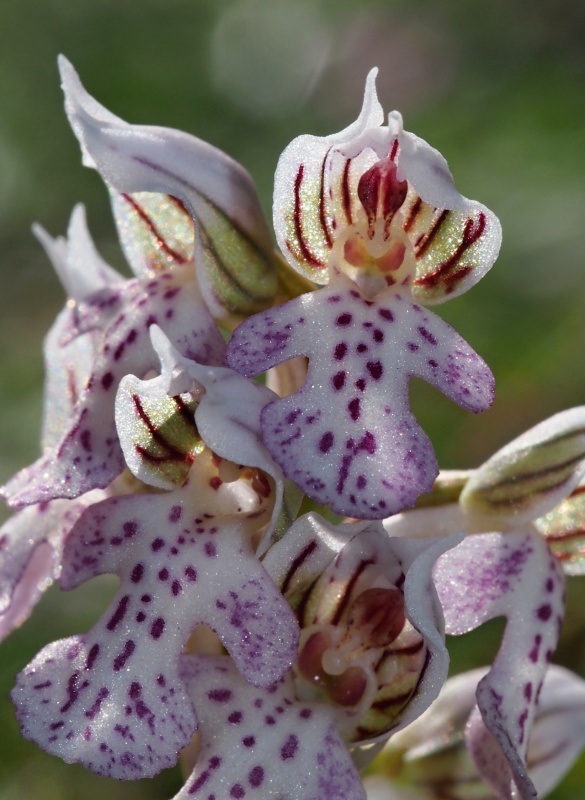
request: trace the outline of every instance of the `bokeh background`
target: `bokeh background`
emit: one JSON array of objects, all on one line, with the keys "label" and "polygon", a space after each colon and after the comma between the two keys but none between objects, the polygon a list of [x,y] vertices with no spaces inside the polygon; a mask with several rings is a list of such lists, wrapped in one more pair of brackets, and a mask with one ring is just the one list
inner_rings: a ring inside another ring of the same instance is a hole
[{"label": "bokeh background", "polygon": [[[97,174],[81,167],[78,147],[63,114],[55,58],[62,51],[74,62],[90,92],[117,114],[130,121],[178,127],[206,139],[241,161],[256,179],[266,212],[270,213],[272,176],[279,153],[296,134],[336,132],[357,117],[365,76],[372,65],[380,67],[378,87],[383,106],[402,110],[407,127],[429,141],[446,155],[461,191],[495,209],[504,227],[502,256],[493,270],[472,292],[438,309],[491,365],[498,381],[494,409],[476,418],[461,412],[429,386],[412,386],[413,402],[445,468],[474,466],[513,436],[552,413],[585,401],[585,3],[575,0],[257,0],[0,0],[0,480],[37,457],[42,381],[41,340],[65,298],[43,252],[30,233],[30,223],[38,220],[52,235],[64,234],[72,206],[80,200],[86,203],[90,227],[105,258],[123,270],[105,191]],[[51,588],[32,620],[0,647],[0,800],[78,800],[107,794],[111,800],[170,798],[180,787],[178,771],[169,771],[154,781],[123,785],[65,765],[21,740],[6,695],[16,674],[48,640],[85,631],[105,606],[114,588],[105,578],[67,595]],[[557,659],[585,676],[584,590],[576,579],[569,583],[570,608]],[[454,671],[490,661],[501,626],[495,624],[455,643]],[[584,759],[552,796],[555,800],[580,800],[585,794]]]}]

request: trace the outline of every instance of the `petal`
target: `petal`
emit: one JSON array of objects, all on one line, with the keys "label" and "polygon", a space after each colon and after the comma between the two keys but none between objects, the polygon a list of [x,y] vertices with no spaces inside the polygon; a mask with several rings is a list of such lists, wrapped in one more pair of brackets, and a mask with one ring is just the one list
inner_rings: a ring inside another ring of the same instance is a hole
[{"label": "petal", "polygon": [[585,746],[585,683],[582,679],[565,669],[554,665],[547,671],[538,703],[535,721],[530,739],[528,753],[528,763],[529,773],[540,797],[545,797],[560,781],[573,764]]},{"label": "petal", "polygon": [[551,511],[535,521],[535,526],[546,539],[551,550],[561,564],[565,573],[569,575],[585,575],[585,487],[579,486],[564,500]]},{"label": "petal", "polygon": [[131,125],[112,116],[86,93],[71,65],[61,57],[60,65],[68,115],[74,131],[106,182],[119,192],[131,194],[144,191],[167,194],[180,199],[193,215],[197,230],[195,241],[195,261],[198,278],[206,302],[216,316],[248,314],[270,305],[278,287],[269,232],[262,214],[254,184],[246,171],[222,152],[194,137],[170,129]]},{"label": "petal", "polygon": [[56,448],[46,453],[33,465],[17,474],[3,489],[9,504],[16,507],[62,497],[72,498],[92,489],[106,487],[122,470],[124,462],[116,431],[114,416],[115,393],[121,378],[130,372],[142,376],[159,365],[147,331],[151,324],[160,324],[179,351],[204,363],[222,361],[225,345],[199,294],[194,281],[184,282],[177,274],[165,273],[157,280],[153,280],[145,285],[135,279],[125,284],[122,308],[106,331],[86,389],[80,397],[70,418],[69,426]]},{"label": "petal", "polygon": [[53,643],[40,652],[19,677],[13,696],[24,735],[68,762],[78,761],[97,773],[124,779],[150,776],[175,763],[179,750],[187,744],[196,727],[196,716],[178,671],[180,653],[192,629],[204,623],[216,632],[246,679],[259,686],[271,686],[287,670],[296,654],[298,627],[291,611],[256,558],[248,541],[245,515],[219,518],[210,513],[216,498],[206,505],[206,496],[216,494],[210,486],[189,485],[173,493],[117,497],[89,507],[67,540],[62,582],[69,589],[96,575],[112,571],[120,576],[121,586],[108,611],[88,634]]},{"label": "petal", "polygon": [[486,518],[486,524],[493,529],[523,524],[547,513],[573,490],[585,474],[585,405],[559,413],[539,424],[517,438],[496,453],[472,475],[459,498],[463,508],[473,515]]},{"label": "petal", "polygon": [[408,387],[411,376],[427,380],[464,408],[477,412],[490,406],[493,394],[493,379],[487,365],[444,321],[410,302],[407,295],[393,287],[377,296],[375,301],[364,298],[350,279],[339,274],[330,286],[250,318],[237,328],[228,346],[228,364],[246,377],[258,374],[281,362],[303,354],[310,359],[306,381],[301,391],[267,405],[261,416],[265,444],[288,478],[296,482],[307,495],[342,515],[364,518],[382,518],[414,504],[419,494],[430,490],[438,471],[431,444],[409,410]]},{"label": "petal", "polygon": [[325,706],[304,704],[296,701],[290,674],[266,693],[254,688],[242,680],[228,658],[221,656],[183,656],[182,673],[201,716],[201,743],[196,768],[174,800],[221,798],[254,798],[262,800],[268,796],[283,797],[294,800],[365,800],[365,794],[358,774],[344,745],[336,732]]},{"label": "petal", "polygon": [[104,496],[103,492],[93,492],[75,501],[58,500],[42,505],[36,505],[19,511],[0,528],[0,640],[25,621],[41,595],[59,574],[63,544],[67,535],[86,507]]},{"label": "petal", "polygon": [[85,208],[81,203],[74,207],[70,220],[66,241],[61,237],[54,239],[39,225],[33,226],[33,232],[44,248],[67,294],[68,298],[77,302],[89,300],[101,291],[118,287],[122,282],[122,276],[109,266],[101,257],[97,250],[87,227]]},{"label": "petal", "polygon": [[489,271],[496,259],[501,245],[501,226],[496,216],[483,205],[460,196],[465,208],[429,205],[411,188],[401,210],[403,227],[413,246],[416,265],[415,275],[412,286],[412,295],[415,301],[427,305],[440,303],[464,293],[474,285]]},{"label": "petal", "polygon": [[297,137],[282,153],[276,169],[273,214],[275,232],[280,249],[291,266],[313,281],[323,285],[329,281],[327,266],[334,239],[344,226],[351,223],[360,205],[355,190],[359,177],[376,159],[372,152],[352,158],[344,154],[343,148],[365,132],[380,126],[383,120],[383,112],[376,95],[375,82],[377,70],[372,70],[368,76],[361,113],[354,123],[339,133],[324,137],[305,135]]},{"label": "petal", "polygon": [[132,194],[122,194],[110,189],[114,217],[122,249],[135,275],[144,279],[152,278],[158,271],[179,267],[194,260],[194,225],[192,217],[181,201],[171,195],[143,192]]},{"label": "petal", "polygon": [[44,248],[68,294],[69,300],[51,328],[45,340],[44,355],[46,377],[44,391],[44,415],[42,427],[42,445],[44,450],[57,445],[69,423],[72,411],[91,374],[91,367],[99,346],[99,338],[119,309],[118,290],[123,279],[101,259],[87,230],[84,207],[78,204],[72,213],[67,240],[61,237],[54,239],[39,225],[33,226],[33,231]]},{"label": "petal", "polygon": [[481,715],[475,715],[469,725],[468,743],[478,769],[488,784],[502,797],[511,798],[511,780],[524,800],[535,797],[534,789],[526,773],[525,756],[536,703],[545,672],[557,640],[564,610],[564,582],[562,572],[542,538],[531,529],[501,534],[493,533],[468,537],[462,544],[440,558],[434,572],[435,582],[444,611],[447,634],[460,634],[475,628],[487,620],[499,616],[506,616],[508,620],[501,648],[489,673],[478,685],[477,700]]}]

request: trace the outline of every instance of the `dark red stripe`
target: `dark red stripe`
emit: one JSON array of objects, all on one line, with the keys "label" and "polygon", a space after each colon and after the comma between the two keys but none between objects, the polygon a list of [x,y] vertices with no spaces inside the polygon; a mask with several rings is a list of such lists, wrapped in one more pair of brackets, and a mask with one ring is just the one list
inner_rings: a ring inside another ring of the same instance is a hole
[{"label": "dark red stripe", "polygon": [[343,207],[348,224],[352,225],[351,201],[351,197],[349,187],[349,172],[351,163],[351,159],[347,159],[344,167],[341,186]]},{"label": "dark red stripe", "polygon": [[284,596],[288,589],[294,575],[307,558],[317,549],[317,543],[313,539],[293,561],[286,575],[281,588],[281,592]]},{"label": "dark red stripe", "polygon": [[328,156],[331,148],[326,153],[322,162],[320,181],[319,217],[321,226],[328,246],[332,248],[333,241],[328,228],[327,219],[325,212],[325,171]]},{"label": "dark red stripe", "polygon": [[177,460],[191,462],[195,459],[191,454],[183,452],[167,441],[152,422],[144,410],[140,398],[133,393],[132,397],[135,408],[139,416],[147,428],[155,442],[169,453],[166,459],[160,457],[154,456],[146,451],[145,448],[139,445],[136,447],[137,451],[154,461],[171,460]]},{"label": "dark red stripe", "polygon": [[443,210],[434,221],[430,229],[424,237],[415,245],[416,257],[419,258],[426,252],[447,218],[449,214],[449,210]]},{"label": "dark red stripe", "polygon": [[300,193],[304,172],[304,165],[301,164],[296,175],[294,189],[294,225],[297,242],[303,259],[312,266],[322,268],[326,265],[312,253],[308,247],[304,238],[301,220],[301,202]]},{"label": "dark red stripe", "polygon": [[407,219],[404,225],[404,230],[407,234],[412,227],[417,216],[418,216],[419,212],[422,207],[422,202],[421,198],[417,196],[417,198],[412,205]]},{"label": "dark red stripe", "polygon": [[334,615],[331,621],[332,626],[338,624],[344,611],[346,608],[350,598],[353,589],[366,567],[374,563],[372,559],[368,560],[362,560],[351,578],[341,599],[338,605]]},{"label": "dark red stripe", "polygon": [[[184,264],[187,260],[183,255],[169,246],[146,211],[140,205],[130,194],[123,193],[122,196],[133,208],[142,220],[151,233],[158,245],[162,249],[179,264]],[[181,207],[184,208],[181,203]]]}]

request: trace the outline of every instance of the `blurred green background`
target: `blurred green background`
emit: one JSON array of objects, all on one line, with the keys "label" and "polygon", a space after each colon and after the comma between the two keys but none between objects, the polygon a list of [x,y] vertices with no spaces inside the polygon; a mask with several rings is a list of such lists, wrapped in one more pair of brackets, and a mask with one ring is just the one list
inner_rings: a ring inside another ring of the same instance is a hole
[{"label": "blurred green background", "polygon": [[[378,89],[383,106],[402,110],[407,128],[431,142],[447,157],[460,190],[495,210],[505,229],[502,254],[494,270],[470,293],[438,309],[491,365],[498,383],[495,407],[479,417],[464,414],[429,386],[413,385],[413,402],[444,467],[472,467],[513,436],[551,413],[585,402],[585,156],[585,4],[580,0],[373,0],[87,0],[0,0],[0,220],[2,287],[0,294],[0,445],[0,480],[36,457],[41,405],[42,337],[63,303],[63,294],[45,256],[29,231],[36,220],[54,235],[65,233],[71,207],[80,200],[87,205],[89,225],[105,258],[123,269],[105,192],[98,175],[81,167],[78,147],[64,116],[55,59],[61,51],[74,63],[89,91],[115,113],[130,121],[178,127],[206,139],[241,161],[256,178],[264,206],[269,215],[274,166],[284,146],[299,133],[327,134],[340,129],[357,117],[365,76],[372,65],[380,67]],[[151,782],[120,784],[62,764],[20,739],[9,702],[0,706],[0,800],[75,800],[107,794],[111,799],[170,798],[180,785],[178,773],[172,770]],[[16,673],[49,640],[86,630],[108,601],[114,585],[103,578],[67,596],[51,589],[31,621],[0,647],[0,694],[4,699]],[[585,675],[583,590],[577,580],[569,586],[569,611],[557,660]],[[490,661],[498,634],[497,624],[455,644],[454,670]],[[552,796],[556,800],[580,800],[585,794],[585,760]]]}]

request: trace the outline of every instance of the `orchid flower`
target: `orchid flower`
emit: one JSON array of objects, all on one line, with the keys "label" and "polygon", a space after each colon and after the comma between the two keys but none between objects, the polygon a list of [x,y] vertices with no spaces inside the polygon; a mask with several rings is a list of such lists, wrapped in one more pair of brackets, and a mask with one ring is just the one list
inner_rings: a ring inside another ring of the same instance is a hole
[{"label": "orchid flower", "polygon": [[332,525],[315,513],[300,517],[282,538],[266,552],[262,563],[294,610],[301,627],[298,659],[277,685],[263,690],[245,682],[229,658],[186,656],[180,669],[197,707],[205,709],[200,726],[201,746],[191,774],[175,800],[191,797],[265,798],[267,791],[296,800],[366,800],[361,781],[347,749],[349,744],[354,763],[365,764],[393,731],[403,728],[434,700],[444,680],[448,662],[437,595],[432,584],[431,569],[439,554],[455,544],[459,537],[425,543],[388,539],[380,523]]},{"label": "orchid flower", "polygon": [[477,709],[472,713],[466,731],[468,748],[480,774],[498,798],[512,798],[514,787],[523,800],[537,796],[526,770],[526,758],[538,696],[561,629],[564,607],[563,563],[568,564],[570,572],[582,571],[583,561],[577,550],[560,549],[560,558],[556,558],[543,533],[556,545],[571,537],[566,515],[572,510],[572,523],[578,528],[579,506],[573,508],[574,500],[580,500],[579,484],[585,473],[585,406],[559,413],[518,437],[468,476],[457,504],[406,512],[386,521],[385,526],[390,535],[430,537],[461,529],[474,534],[439,559],[433,575],[445,615],[446,633],[457,635],[473,629],[489,618],[507,616],[507,625],[501,649],[488,673],[477,686]]},{"label": "orchid flower", "polygon": [[[469,723],[473,710],[477,685],[486,674],[486,670],[480,669],[459,675],[447,681],[435,703],[409,727],[392,738],[370,769],[370,776],[364,781],[368,800],[405,800],[414,796],[422,800],[438,800],[446,795],[463,800],[471,796],[480,800],[498,800],[491,788],[483,782],[465,746],[465,728]],[[567,670],[557,666],[551,666],[544,679],[538,700],[527,755],[528,773],[540,798],[545,798],[570,768],[585,745],[585,682]]]},{"label": "orchid flower", "polygon": [[287,477],[296,482],[310,497],[341,515],[380,519],[414,504],[420,493],[430,490],[438,470],[431,445],[410,411],[407,386],[412,376],[429,381],[461,407],[478,413],[490,406],[494,386],[489,368],[460,336],[422,305],[441,302],[466,291],[490,269],[500,246],[500,226],[495,216],[481,205],[458,194],[444,158],[421,139],[403,130],[400,114],[390,113],[387,127],[376,95],[374,70],[368,77],[362,111],[357,121],[341,132],[326,137],[300,136],[281,155],[275,178],[274,227],[283,254],[294,269],[325,287],[249,318],[236,330],[228,346],[228,364],[245,376],[254,376],[288,359],[304,355],[310,360],[305,384],[298,392],[269,404],[262,414],[264,441]]}]

